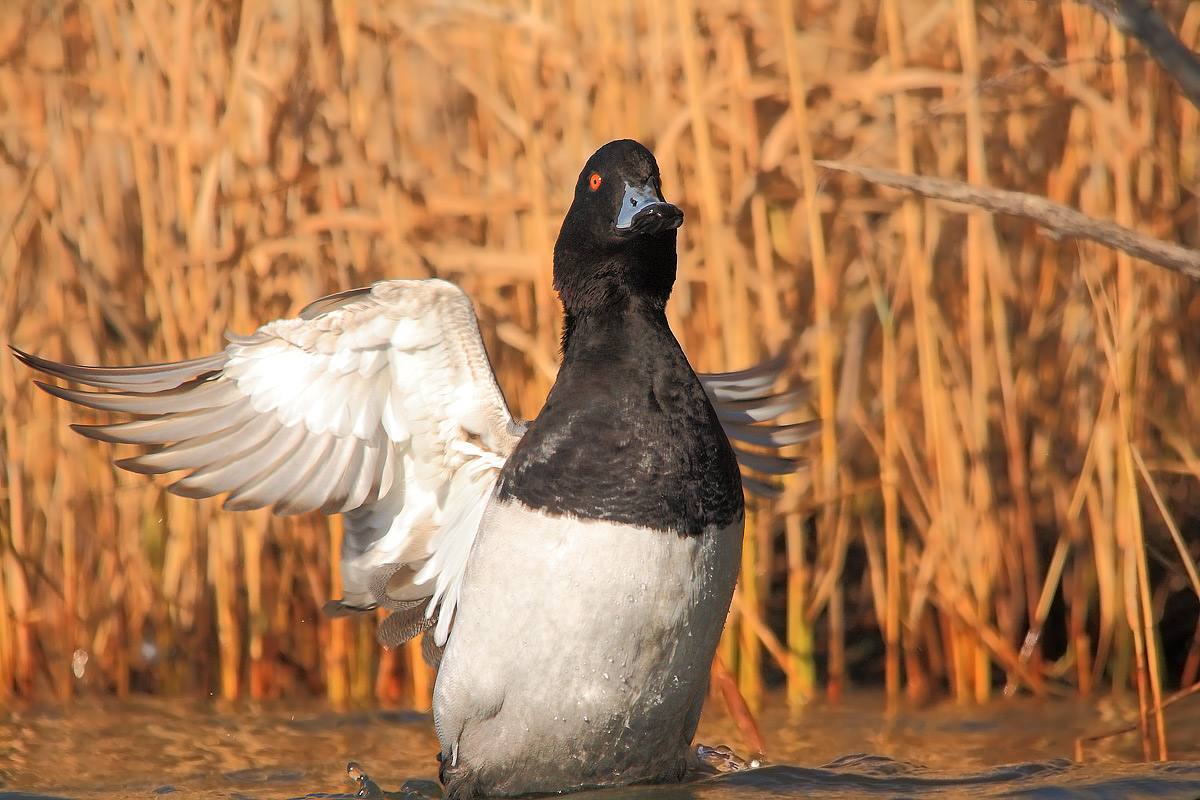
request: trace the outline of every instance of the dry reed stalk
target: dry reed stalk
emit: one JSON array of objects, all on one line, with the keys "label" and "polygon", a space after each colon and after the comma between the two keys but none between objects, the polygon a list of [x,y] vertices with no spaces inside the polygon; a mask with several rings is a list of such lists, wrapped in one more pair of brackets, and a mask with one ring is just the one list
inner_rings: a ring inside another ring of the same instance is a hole
[{"label": "dry reed stalk", "polygon": [[[901,685],[901,645],[903,634],[901,624],[903,587],[903,553],[900,526],[900,510],[898,461],[897,352],[895,322],[889,299],[885,295],[873,268],[870,273],[882,329],[881,366],[881,388],[884,431],[881,464],[881,482],[884,519],[884,550],[882,578],[873,589],[877,607],[882,606],[882,630],[885,646],[885,689],[889,707],[894,710],[899,705]],[[897,124],[902,119],[897,100]]]},{"label": "dry reed stalk", "polygon": [[[1200,572],[1186,541],[1173,515],[1168,509],[1163,495],[1154,483],[1140,450],[1135,451],[1139,471],[1170,533],[1178,555],[1190,582],[1193,591],[1200,597]],[[1179,455],[1188,474],[1200,478],[1200,458],[1192,444],[1176,430],[1166,428],[1161,420],[1154,420],[1156,430],[1166,443]]]},{"label": "dry reed stalk", "polygon": [[[1124,291],[1111,298],[1093,290],[1093,301],[1096,307],[1111,373],[1114,377],[1116,402],[1112,412],[1113,428],[1117,433],[1112,442],[1113,458],[1116,464],[1114,508],[1115,538],[1122,562],[1125,621],[1133,644],[1133,670],[1137,689],[1144,757],[1149,761],[1152,751],[1152,739],[1148,724],[1152,713],[1161,721],[1161,681],[1156,631],[1151,621],[1145,563],[1145,542],[1136,478],[1131,427],[1135,410],[1121,400],[1126,390],[1120,388],[1131,380],[1133,356],[1127,343],[1138,339],[1137,313],[1141,292],[1131,284],[1127,256],[1117,255],[1117,283]],[[1156,731],[1159,759],[1166,758],[1165,732],[1160,721]]]},{"label": "dry reed stalk", "polygon": [[761,639],[746,618],[749,614],[759,618],[759,610],[763,604],[761,585],[760,564],[762,560],[762,547],[754,527],[750,524],[755,516],[747,514],[747,533],[744,538],[739,586],[742,612],[738,627],[739,637],[737,644],[737,682],[742,695],[750,711],[757,714],[761,710],[763,698],[762,673],[762,652]]},{"label": "dry reed stalk", "polygon": [[[1151,591],[1146,564],[1146,547],[1141,504],[1137,483],[1135,429],[1142,426],[1141,414],[1124,399],[1137,393],[1137,373],[1145,358],[1144,326],[1140,325],[1142,292],[1140,287],[1135,287],[1132,260],[1126,253],[1118,253],[1116,309],[1111,334],[1115,362],[1113,371],[1118,382],[1119,480],[1128,515],[1127,527],[1122,538],[1122,548],[1127,555],[1127,569],[1131,566],[1138,593],[1128,605],[1138,661],[1139,704],[1145,721],[1147,701],[1151,702],[1157,724],[1154,732],[1159,760],[1167,759],[1166,737],[1162,719],[1162,694],[1159,645],[1149,597]],[[1116,222],[1127,227],[1133,223],[1134,205],[1131,164],[1119,144],[1110,160],[1114,183]],[[1108,36],[1114,57],[1113,78],[1117,97],[1129,98],[1129,77],[1124,58],[1124,41],[1115,31]],[[1143,738],[1149,761],[1150,730],[1143,724]],[[1134,116],[1135,110],[1122,108],[1123,115]],[[1145,128],[1132,119],[1131,126]]]},{"label": "dry reed stalk", "polygon": [[411,692],[406,694],[412,698],[409,702],[416,707],[422,709],[431,707],[433,690],[433,677],[432,672],[425,662],[421,653],[421,641],[414,640],[407,645],[408,658],[407,663],[412,686]]},{"label": "dry reed stalk", "polygon": [[[702,71],[700,60],[701,45],[695,36],[696,11],[691,0],[676,0],[674,7],[684,79],[689,126],[694,143],[694,167],[697,180],[705,285],[705,302],[713,317],[709,331],[721,331],[729,336],[708,336],[710,362],[728,364],[731,359],[751,355],[745,326],[734,321],[747,318],[743,293],[735,286],[726,252],[725,220],[728,216],[720,197],[704,88],[711,82]],[[751,709],[757,712],[762,695],[761,646],[753,631],[742,625],[737,639],[728,638],[728,662],[735,667],[739,687]],[[744,540],[741,577],[746,601],[756,610],[761,603],[758,585],[760,546],[750,530]]]},{"label": "dry reed stalk", "polygon": [[[755,625],[755,635],[772,654],[785,675],[788,702],[794,708],[808,701],[815,694],[815,669],[812,659],[811,625],[803,613],[806,605],[801,575],[803,554],[793,529],[798,530],[800,521],[795,514],[786,519],[785,545],[788,572],[786,610],[786,652],[770,630],[758,626],[761,617],[745,613],[742,620]],[[732,317],[736,319],[751,319],[751,307],[759,315],[767,353],[773,355],[785,351],[787,337],[766,202],[761,192],[754,192],[749,199],[751,238],[750,253],[743,253],[743,261],[753,258],[754,270],[733,269],[733,278],[738,281],[737,298],[740,302]],[[753,102],[751,81],[754,68],[743,36],[728,36],[735,106],[730,110],[736,125],[732,127],[731,149],[740,150],[731,159],[730,186],[740,186],[755,181],[763,168],[761,133]],[[755,572],[762,575],[769,588],[772,548],[767,532],[773,515],[766,514],[752,528],[758,535],[755,541],[758,554]],[[731,346],[727,348],[727,363],[760,352],[743,340],[740,354]],[[753,614],[761,615],[768,599],[768,592],[758,592]],[[736,203],[730,203],[728,213],[736,214]],[[751,283],[757,284],[755,292],[749,289]]]},{"label": "dry reed stalk", "polygon": [[18,696],[29,694],[32,689],[33,666],[31,662],[31,638],[26,619],[30,608],[28,590],[19,558],[24,549],[25,537],[19,532],[23,529],[24,515],[21,476],[16,469],[18,462],[10,457],[7,465],[9,497],[9,524],[4,541],[3,563],[5,612],[0,627],[0,657],[3,661],[0,674],[5,680],[0,686],[6,706],[14,694]]},{"label": "dry reed stalk", "polygon": [[[979,212],[968,215],[963,257],[966,266],[968,335],[970,359],[970,391],[969,410],[964,426],[973,445],[970,449],[969,488],[972,505],[971,518],[980,525],[969,538],[975,539],[985,532],[992,541],[984,543],[984,548],[994,550],[998,533],[987,465],[982,462],[983,454],[989,451],[989,397],[992,387],[992,355],[988,346],[985,313],[987,290],[987,261],[994,257],[992,252],[985,252],[985,236],[991,220]],[[987,183],[981,97],[973,88],[965,97],[965,126],[966,172],[970,183]],[[975,3],[971,0],[956,0],[955,8],[962,73],[968,87],[978,86],[981,78],[979,46]],[[990,694],[990,663],[984,650],[967,643],[975,656],[972,672],[972,691],[976,702],[985,702]],[[993,577],[977,558],[972,560],[970,586],[976,596],[972,598],[977,607],[990,606]]]},{"label": "dry reed stalk", "polygon": [[[1070,537],[1064,533],[1059,538],[1054,551],[1048,563],[1046,578],[1036,603],[1032,605],[1031,620],[1031,628],[1020,651],[1020,660],[1022,664],[1031,663],[1039,645],[1054,597],[1060,590],[1063,583],[1063,574],[1070,549]],[[1018,686],[1014,676],[1010,675],[1004,691],[1005,696],[1011,696],[1016,693]],[[1040,695],[1045,693],[1044,686],[1031,687]],[[1032,664],[1031,671],[1036,675],[1039,671],[1037,664]]]},{"label": "dry reed stalk", "polygon": [[264,566],[262,562],[262,538],[266,531],[266,521],[260,511],[246,527],[242,547],[242,566],[246,596],[246,609],[248,694],[254,700],[267,699],[270,695],[270,666],[265,660],[265,638],[267,634],[266,620],[263,608],[264,576]]},{"label": "dry reed stalk", "polygon": [[[335,618],[328,627],[328,640],[322,649],[327,699],[336,707],[346,707],[351,696],[350,661],[348,642],[351,632],[348,618]],[[340,572],[330,561],[327,575],[328,583],[321,581],[320,591],[328,590],[327,596],[336,597],[340,595]],[[342,535],[342,526],[339,516],[330,519],[329,532],[329,552],[334,553],[340,550]]]},{"label": "dry reed stalk", "polygon": [[228,516],[220,515],[214,521],[215,530],[210,532],[209,561],[209,579],[214,587],[214,597],[217,622],[220,668],[220,696],[226,700],[236,699],[241,693],[240,669],[242,633],[237,605],[237,593],[234,587],[237,574],[237,543],[232,521]]},{"label": "dry reed stalk", "polygon": [[[794,9],[786,0],[779,0],[777,7],[786,68],[790,115],[793,122],[799,158],[799,168],[802,181],[805,228],[809,241],[813,283],[813,318],[817,334],[819,415],[823,422],[821,436],[821,452],[814,489],[817,496],[834,496],[837,492],[837,449],[834,377],[835,334],[832,328],[830,309],[836,305],[832,277],[826,257],[825,239],[819,211],[819,186],[813,164],[813,144],[807,109],[807,84],[798,48]],[[844,663],[845,631],[834,626],[830,643],[836,661]],[[834,524],[833,507],[827,505],[821,516],[821,527],[827,530]]]},{"label": "dry reed stalk", "polygon": [[[881,467],[884,513],[884,531],[886,556],[885,609],[883,628],[885,644],[885,687],[889,708],[895,709],[900,701],[900,663],[903,633],[901,622],[903,589],[902,578],[902,546],[900,528],[898,429],[900,424],[898,407],[898,356],[893,301],[883,295],[882,283],[875,289],[883,331],[881,354],[881,385],[884,440]],[[896,153],[900,169],[914,169],[913,115],[911,102],[904,92],[898,92],[893,100],[896,135]],[[883,6],[888,58],[893,71],[899,72],[908,65],[900,19],[898,0],[884,0]],[[922,260],[917,198],[906,198],[901,212],[904,236],[904,258],[910,270],[917,269]]]}]

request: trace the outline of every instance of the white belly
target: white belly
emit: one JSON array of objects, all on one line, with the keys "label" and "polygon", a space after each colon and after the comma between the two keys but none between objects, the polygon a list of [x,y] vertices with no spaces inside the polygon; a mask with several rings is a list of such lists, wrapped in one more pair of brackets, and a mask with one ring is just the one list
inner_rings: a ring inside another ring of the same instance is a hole
[{"label": "white belly", "polygon": [[743,522],[693,538],[599,521],[540,517],[520,504],[492,502],[473,548],[453,627],[435,686],[434,712],[444,763],[454,764],[466,790],[506,794],[679,778],[708,684],[711,660],[727,613],[740,559]]}]

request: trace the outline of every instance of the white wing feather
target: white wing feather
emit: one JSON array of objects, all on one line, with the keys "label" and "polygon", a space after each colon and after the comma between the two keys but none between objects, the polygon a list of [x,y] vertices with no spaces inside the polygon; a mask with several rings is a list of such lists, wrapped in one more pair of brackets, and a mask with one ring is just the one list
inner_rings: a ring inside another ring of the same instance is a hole
[{"label": "white wing feather", "polygon": [[[230,335],[224,355],[169,365],[116,369],[74,367],[20,354],[23,361],[48,374],[111,391],[90,392],[45,386],[50,392],[81,405],[139,415],[132,423],[77,427],[82,433],[105,440],[160,446],[156,451],[117,463],[146,474],[186,470],[170,490],[195,498],[228,493],[226,507],[246,510],[270,505],[285,515],[316,510],[347,514],[341,566],[345,596],[337,608],[362,611],[380,605],[397,610],[425,600],[425,618],[437,621],[437,644],[446,641],[475,533],[500,469],[516,442],[511,416],[490,367],[470,300],[455,285],[440,280],[384,282],[317,301],[297,318],[268,323],[248,337]],[[386,596],[372,592],[372,577],[382,570],[388,575]]]}]

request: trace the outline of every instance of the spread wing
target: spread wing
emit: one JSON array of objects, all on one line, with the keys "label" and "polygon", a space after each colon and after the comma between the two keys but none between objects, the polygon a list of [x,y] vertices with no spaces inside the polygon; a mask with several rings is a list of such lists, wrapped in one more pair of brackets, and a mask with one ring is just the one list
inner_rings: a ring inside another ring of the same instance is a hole
[{"label": "spread wing", "polygon": [[269,323],[249,337],[231,336],[223,354],[177,363],[113,369],[65,365],[17,351],[18,358],[39,372],[104,391],[70,389],[38,382],[47,392],[82,406],[137,415],[134,421],[108,425],[73,425],[78,432],[95,439],[149,446],[148,453],[116,462],[125,469],[148,474],[184,471],[168,490],[195,499],[227,494],[224,507],[241,511],[270,506],[279,514],[346,513],[341,567],[345,597],[331,609],[370,609],[378,604],[404,613],[388,627],[415,627],[410,636],[438,622],[438,644],[445,642],[472,541],[498,472],[519,437],[486,355],[471,302],[455,285],[439,280],[386,282],[319,300],[293,319]]},{"label": "spread wing", "polygon": [[[440,280],[396,281],[328,296],[304,308],[296,318],[269,323],[248,337],[230,335],[224,353],[181,362],[125,368],[100,368],[62,364],[13,349],[19,359],[38,372],[101,391],[73,389],[37,382],[48,393],[85,407],[134,415],[132,422],[71,427],[98,440],[147,446],[149,452],[116,462],[120,467],[143,474],[185,473],[167,489],[193,499],[225,494],[226,509],[245,510],[271,506],[277,514],[345,513],[341,566],[345,597],[326,606],[334,614],[382,607],[394,612],[380,626],[380,641],[394,646],[435,625],[436,645],[445,644],[476,530],[498,474],[524,429],[512,418],[491,369],[470,299],[454,285]],[[773,476],[797,470],[801,462],[778,455],[778,448],[807,439],[814,424],[764,425],[802,402],[802,392],[771,393],[787,362],[777,359],[747,370],[700,376],[744,469]],[[746,488],[764,496],[776,493],[770,483],[745,474]]]},{"label": "spread wing", "polygon": [[[786,424],[775,424],[771,421],[796,409],[808,399],[806,387],[776,393],[772,390],[785,374],[788,364],[786,356],[781,355],[748,369],[722,373],[699,373],[698,376],[731,443],[742,471],[743,486],[747,490],[763,497],[775,497],[780,493],[778,487],[757,477],[753,473],[775,476],[797,472],[807,463],[801,459],[782,456],[777,452],[781,448],[798,444],[813,437],[819,432],[821,423],[817,420]],[[742,444],[758,447],[758,451],[747,450]]]}]

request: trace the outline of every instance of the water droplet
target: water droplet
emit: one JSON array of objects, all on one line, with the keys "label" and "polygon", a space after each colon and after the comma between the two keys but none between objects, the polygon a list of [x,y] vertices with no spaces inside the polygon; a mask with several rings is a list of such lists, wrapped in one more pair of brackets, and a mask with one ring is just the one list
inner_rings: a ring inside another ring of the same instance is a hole
[{"label": "water droplet", "polygon": [[76,649],[72,656],[72,669],[73,673],[77,679],[81,679],[84,675],[86,671],[86,667],[89,660],[89,654],[85,651],[81,649]]}]

